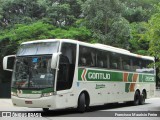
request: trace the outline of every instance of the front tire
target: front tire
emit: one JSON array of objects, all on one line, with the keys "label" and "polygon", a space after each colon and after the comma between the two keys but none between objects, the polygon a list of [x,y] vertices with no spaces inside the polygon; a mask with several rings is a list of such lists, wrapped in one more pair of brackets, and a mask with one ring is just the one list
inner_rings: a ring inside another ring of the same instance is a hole
[{"label": "front tire", "polygon": [[85,94],[83,93],[81,93],[78,100],[78,111],[81,113],[85,112],[86,106]]}]

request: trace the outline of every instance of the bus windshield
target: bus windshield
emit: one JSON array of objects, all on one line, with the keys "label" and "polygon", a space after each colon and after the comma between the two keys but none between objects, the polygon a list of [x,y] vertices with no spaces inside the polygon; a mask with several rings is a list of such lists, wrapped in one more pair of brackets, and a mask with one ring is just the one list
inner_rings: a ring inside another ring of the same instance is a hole
[{"label": "bus windshield", "polygon": [[52,54],[58,52],[59,42],[40,42],[36,43],[22,44],[17,53],[17,55],[13,72],[12,79],[12,87],[17,88],[42,88],[53,87],[54,85],[55,70],[51,69],[51,62]]},{"label": "bus windshield", "polygon": [[21,56],[32,55],[38,55],[42,54],[40,55],[48,54],[52,54],[57,52],[58,51],[59,43],[60,42],[40,42],[42,43],[37,43],[23,44],[21,45],[17,53],[17,56]]},{"label": "bus windshield", "polygon": [[42,55],[44,56],[31,56],[25,57],[27,56],[18,57],[16,58],[14,70],[12,78],[12,87],[17,88],[42,88],[53,87],[55,72],[55,71],[51,69],[51,55],[46,56]]}]

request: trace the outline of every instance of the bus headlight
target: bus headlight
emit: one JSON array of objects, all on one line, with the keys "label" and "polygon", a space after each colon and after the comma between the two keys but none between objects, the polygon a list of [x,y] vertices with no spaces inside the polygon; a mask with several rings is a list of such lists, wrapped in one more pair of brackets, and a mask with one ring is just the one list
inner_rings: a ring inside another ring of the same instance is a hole
[{"label": "bus headlight", "polygon": [[49,92],[51,93],[44,93],[43,92],[42,97],[46,97],[54,95],[53,94],[53,92]]},{"label": "bus headlight", "polygon": [[17,96],[17,93],[15,92],[11,92],[12,97],[13,96]]}]

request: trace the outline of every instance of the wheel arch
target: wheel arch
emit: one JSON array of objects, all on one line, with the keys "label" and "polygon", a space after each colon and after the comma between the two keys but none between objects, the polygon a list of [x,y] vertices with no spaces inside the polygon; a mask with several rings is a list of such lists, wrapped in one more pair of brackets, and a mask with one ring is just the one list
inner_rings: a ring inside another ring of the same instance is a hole
[{"label": "wheel arch", "polygon": [[90,96],[89,92],[85,89],[83,91],[82,89],[79,93],[77,101],[77,105],[78,105],[78,101],[81,94],[84,93],[85,95],[85,99],[88,107],[90,104]]},{"label": "wheel arch", "polygon": [[141,93],[139,89],[137,89],[136,88],[135,93],[137,90],[140,96]]}]

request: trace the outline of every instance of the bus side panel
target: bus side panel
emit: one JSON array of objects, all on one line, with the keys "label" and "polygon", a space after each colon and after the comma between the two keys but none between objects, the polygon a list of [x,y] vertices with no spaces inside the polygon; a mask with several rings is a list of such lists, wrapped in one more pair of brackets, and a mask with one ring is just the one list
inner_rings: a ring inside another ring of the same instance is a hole
[{"label": "bus side panel", "polygon": [[80,88],[78,89],[83,90],[83,89],[85,90],[89,93],[90,99],[90,106],[106,104],[107,103],[121,102],[126,101],[132,101],[134,98],[134,92],[126,92],[125,89],[125,83],[121,82],[90,82],[84,81],[86,82],[80,82],[78,83]]},{"label": "bus side panel", "polygon": [[[141,95],[143,90],[146,90],[147,94],[147,98],[155,97],[154,96],[154,92],[155,86],[154,82],[153,84],[145,83],[131,83],[119,82],[97,82],[85,81],[83,82],[78,82],[79,89],[82,91],[84,89],[89,93],[90,99],[90,106],[99,105],[101,105],[107,103],[122,102],[129,101],[133,101],[134,99],[134,95],[136,90],[139,90]],[[132,89],[133,85],[134,84],[134,90],[133,87]]]}]

